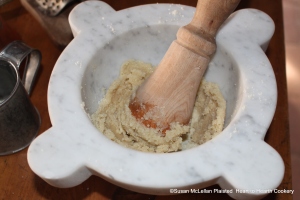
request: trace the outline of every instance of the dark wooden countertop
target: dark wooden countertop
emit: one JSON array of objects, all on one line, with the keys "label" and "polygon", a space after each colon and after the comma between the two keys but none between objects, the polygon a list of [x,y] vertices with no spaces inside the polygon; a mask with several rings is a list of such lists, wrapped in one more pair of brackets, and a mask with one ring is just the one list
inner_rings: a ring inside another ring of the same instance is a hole
[{"label": "dark wooden countertop", "polygon": [[[27,148],[20,152],[6,156],[0,156],[0,199],[154,199],[158,200],[177,199],[231,199],[227,194],[185,194],[173,196],[153,196],[140,194],[120,188],[96,176],[91,177],[80,185],[72,188],[64,189],[52,187],[32,172],[27,163]],[[285,166],[285,171],[284,178],[278,189],[292,189],[292,182],[288,117],[287,89],[286,76],[283,21],[282,8],[282,0],[242,0],[238,8],[256,8],[265,12],[274,20],[276,28],[275,33],[270,43],[266,53],[273,67],[275,73],[278,86],[278,103],[274,118],[268,131],[265,139],[267,143],[277,150],[284,160]],[[40,132],[41,133],[51,127],[47,104],[47,92],[48,82],[54,65],[62,49],[55,44],[49,35],[36,19],[20,4],[19,0],[12,0],[14,1],[0,7],[1,20],[15,31],[15,35],[10,32],[8,37],[1,37],[1,43],[7,42],[12,38],[16,38],[20,37],[24,42],[30,46],[39,49],[42,53],[42,57],[41,70],[39,74],[38,79],[31,96],[32,101],[40,113],[42,121]],[[127,0],[122,1],[104,0],[115,9],[118,10],[138,5],[152,3],[178,3],[192,6],[196,6],[196,0]],[[292,199],[292,194],[278,194],[272,193],[264,199],[281,199],[283,200]],[[216,185],[208,189],[219,188]]]}]

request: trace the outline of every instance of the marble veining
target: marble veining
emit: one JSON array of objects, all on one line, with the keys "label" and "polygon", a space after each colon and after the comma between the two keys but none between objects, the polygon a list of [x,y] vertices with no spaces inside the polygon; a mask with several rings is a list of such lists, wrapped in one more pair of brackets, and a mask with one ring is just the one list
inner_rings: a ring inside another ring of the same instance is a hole
[{"label": "marble veining", "polygon": [[[170,194],[170,189],[199,189],[218,183],[222,189],[233,189],[233,193],[229,194],[232,198],[261,198],[267,194],[264,190],[277,188],[283,178],[284,164],[279,154],[263,140],[272,119],[276,108],[277,94],[276,83],[272,67],[264,52],[274,31],[274,24],[271,18],[263,12],[253,9],[240,10],[231,15],[221,28],[216,37],[218,48],[205,74],[207,80],[218,83],[227,103],[227,110],[224,131],[212,140],[198,147],[180,152],[165,154],[145,153],[125,148],[109,140],[95,128],[89,119],[89,115],[95,112],[108,87],[117,78],[121,65],[129,59],[137,59],[157,65],[173,40],[179,27],[189,23],[196,8],[174,4],[154,4],[128,8],[117,12],[104,2],[98,1],[86,1],[75,7],[70,14],[69,21],[75,38],[65,49],[57,61],[50,79],[48,93],[48,104],[50,117],[53,127],[46,131],[34,140],[28,149],[28,160],[31,170],[51,185],[58,187],[71,187],[80,184],[92,175],[96,175],[116,185],[142,193],[155,194]],[[246,193],[235,192],[235,189],[246,190]]]}]

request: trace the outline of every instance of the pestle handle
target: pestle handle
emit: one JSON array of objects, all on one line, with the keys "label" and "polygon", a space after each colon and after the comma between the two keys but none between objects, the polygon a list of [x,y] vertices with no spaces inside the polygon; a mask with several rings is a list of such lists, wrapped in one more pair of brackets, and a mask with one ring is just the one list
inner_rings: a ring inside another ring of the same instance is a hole
[{"label": "pestle handle", "polygon": [[156,69],[151,75],[137,90],[133,99],[130,103],[129,107],[133,115],[145,125],[149,127],[156,128],[166,131],[169,127],[170,123],[175,122],[182,124],[188,124],[191,117],[198,89],[203,75],[216,49],[215,36],[220,26],[237,6],[240,0],[198,0],[196,11],[192,21],[187,25],[179,29],[177,33],[177,40],[173,41],[165,55]]},{"label": "pestle handle", "polygon": [[180,28],[177,34],[177,42],[181,45],[189,49],[202,56],[209,58],[213,55],[216,49],[215,38],[217,32],[220,27],[223,23],[239,4],[240,0],[198,0],[197,7],[194,16],[192,20],[189,24],[185,26]]},{"label": "pestle handle", "polygon": [[204,31],[210,35],[215,36],[219,28],[228,17],[234,10],[237,6],[239,4],[240,0],[199,0],[197,4],[197,8],[193,18],[190,24],[194,26],[197,30]]}]

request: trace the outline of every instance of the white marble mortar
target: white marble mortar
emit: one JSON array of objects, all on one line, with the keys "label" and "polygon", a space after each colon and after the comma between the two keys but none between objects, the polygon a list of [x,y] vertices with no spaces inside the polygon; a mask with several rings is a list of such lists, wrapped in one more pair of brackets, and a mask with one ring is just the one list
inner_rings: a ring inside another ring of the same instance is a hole
[{"label": "white marble mortar", "polygon": [[126,9],[117,12],[104,2],[98,1],[88,1],[80,4],[71,11],[69,21],[75,38],[66,48],[57,61],[50,79],[48,94],[49,113],[53,127],[42,134],[33,141],[28,151],[28,160],[31,170],[51,185],[64,188],[78,185],[94,174],[116,185],[142,193],[161,195],[170,195],[170,189],[199,189],[218,183],[222,189],[232,189],[231,197],[241,199],[252,199],[261,198],[268,193],[264,190],[274,189],[281,183],[284,171],[284,164],[279,154],[263,140],[273,117],[276,106],[277,96],[276,83],[272,67],[264,52],[274,31],[274,24],[271,18],[261,11],[253,9],[244,9],[232,14],[218,33],[216,38],[218,47],[217,51],[209,66],[205,76],[206,80],[218,83],[227,102],[227,114],[224,130],[212,140],[195,148],[180,152],[164,154],[145,153],[123,147],[108,139],[93,126],[88,115],[96,111],[99,102],[104,96],[104,88],[108,88],[117,77],[122,64],[129,59],[136,59],[157,65],[176,35],[178,28],[190,22],[196,8],[181,5],[167,4],[159,4],[145,5]]}]

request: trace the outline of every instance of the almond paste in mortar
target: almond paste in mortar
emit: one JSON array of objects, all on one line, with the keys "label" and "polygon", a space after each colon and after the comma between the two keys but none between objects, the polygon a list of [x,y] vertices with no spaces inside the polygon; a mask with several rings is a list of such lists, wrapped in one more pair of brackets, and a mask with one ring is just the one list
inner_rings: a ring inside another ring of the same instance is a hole
[{"label": "almond paste in mortar", "polygon": [[126,147],[142,151],[160,153],[173,152],[191,148],[201,144],[211,139],[223,130],[224,121],[225,117],[226,103],[221,93],[217,84],[208,82],[203,79],[201,83],[198,91],[194,109],[189,125],[182,125],[178,123],[171,123],[171,130],[167,130],[164,137],[159,129],[148,128],[133,116],[129,108],[129,104],[134,93],[139,86],[154,70],[153,65],[137,61],[130,60],[123,65],[118,79],[111,85],[107,91],[105,98],[101,101],[98,109],[91,117],[93,123],[97,128],[101,132],[110,139]]}]

